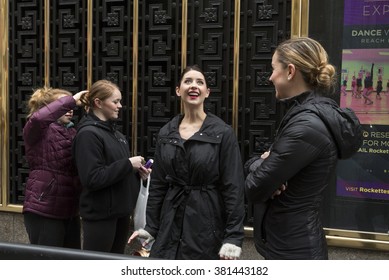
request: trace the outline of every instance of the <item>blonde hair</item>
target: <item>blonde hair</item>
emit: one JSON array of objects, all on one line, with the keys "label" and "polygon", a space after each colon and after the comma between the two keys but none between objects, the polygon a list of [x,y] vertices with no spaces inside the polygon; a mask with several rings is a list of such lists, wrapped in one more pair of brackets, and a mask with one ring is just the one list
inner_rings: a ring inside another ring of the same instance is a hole
[{"label": "blonde hair", "polygon": [[48,87],[44,86],[44,87],[36,89],[33,93],[28,102],[29,113],[27,117],[27,118],[32,117],[30,116],[41,108],[49,104],[55,100],[57,100],[60,96],[65,95],[72,96],[72,95],[69,91],[61,89]]},{"label": "blonde hair", "polygon": [[107,80],[99,80],[92,84],[92,85],[88,92],[87,92],[80,97],[80,100],[87,110],[90,108],[93,110],[94,104],[94,100],[97,98],[103,101],[111,96],[113,92],[115,89],[119,90],[118,86],[115,84]]},{"label": "blonde hair", "polygon": [[283,42],[276,48],[277,55],[280,63],[287,67],[288,64],[292,64],[301,72],[305,82],[312,87],[317,87],[321,89],[330,89],[335,85],[336,79],[336,72],[335,67],[328,62],[328,54],[319,42],[307,37],[301,37],[299,38],[293,38]]}]

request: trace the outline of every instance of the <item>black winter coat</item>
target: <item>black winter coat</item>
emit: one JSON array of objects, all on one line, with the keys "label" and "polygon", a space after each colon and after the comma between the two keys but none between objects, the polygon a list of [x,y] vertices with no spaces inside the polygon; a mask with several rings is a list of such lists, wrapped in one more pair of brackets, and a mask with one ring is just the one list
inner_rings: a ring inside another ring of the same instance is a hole
[{"label": "black winter coat", "polygon": [[[326,240],[319,215],[324,190],[334,173],[338,158],[351,156],[360,145],[361,128],[359,123],[354,125],[342,117],[338,112],[336,103],[330,99],[317,96],[313,93],[307,92],[287,101],[289,109],[282,121],[269,155],[255,171],[249,174],[246,180],[246,197],[253,202],[267,202],[268,206],[262,223],[265,242],[265,250],[264,257],[268,259],[328,259]],[[282,184],[287,184],[287,189],[273,199],[269,199],[272,195]]]},{"label": "black winter coat", "polygon": [[156,257],[166,259],[219,259],[218,253],[223,243],[230,243],[241,247],[244,236],[243,228],[244,210],[244,181],[243,168],[238,144],[233,129],[213,114],[208,113],[200,130],[187,140],[181,138],[179,132],[179,124],[184,116],[177,116],[160,130],[158,137],[147,207],[147,224],[145,228],[156,240],[151,250],[150,257]]},{"label": "black winter coat", "polygon": [[129,145],[123,134],[116,130],[114,123],[107,121],[102,121],[90,112],[79,123],[77,134],[73,143],[73,152],[82,186],[82,191],[80,201],[80,214],[83,219],[92,220],[99,220],[109,218],[122,217],[132,213],[136,203],[140,185],[139,176],[135,173],[129,160],[130,156]]}]

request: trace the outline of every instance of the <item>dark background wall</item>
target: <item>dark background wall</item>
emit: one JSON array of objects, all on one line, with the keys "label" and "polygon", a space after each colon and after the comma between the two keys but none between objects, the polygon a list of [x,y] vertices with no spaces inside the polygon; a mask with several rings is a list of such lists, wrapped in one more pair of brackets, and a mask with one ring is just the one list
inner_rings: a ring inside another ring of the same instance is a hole
[{"label": "dark background wall", "polygon": [[[187,36],[185,41],[187,51],[184,55],[188,64],[198,64],[204,71],[211,93],[205,109],[217,115],[230,125],[234,114],[238,115],[237,134],[244,162],[255,153],[263,152],[272,142],[282,111],[275,99],[273,86],[268,79],[271,73],[271,57],[276,46],[282,41],[290,37],[291,21],[291,0],[270,0],[240,1],[240,41],[235,41],[235,1],[188,1],[187,17],[183,18],[181,1],[139,1],[139,13],[133,15],[133,1],[93,1],[93,10],[88,10],[87,1],[50,1],[50,58],[48,82],[50,86],[64,88],[74,93],[87,87],[87,59],[88,13],[93,15],[93,39],[92,48],[93,58],[92,81],[104,78],[118,84],[123,93],[123,108],[119,122],[120,128],[131,141],[137,140],[136,152],[149,158],[154,156],[155,137],[161,127],[181,110],[180,101],[176,98],[175,90],[182,68],[182,22],[187,22]],[[22,129],[26,121],[26,104],[33,90],[45,84],[45,47],[44,18],[45,8],[42,1],[20,1],[9,1],[10,97],[9,125],[10,137],[9,195],[11,204],[22,204],[24,197],[24,185],[29,172],[24,156],[24,145],[22,137]],[[133,26],[138,26],[138,62],[137,92],[133,92]],[[233,108],[233,86],[238,83],[238,109]],[[137,139],[132,139],[132,117],[137,113]],[[236,63],[239,67],[239,78],[234,80],[233,72]],[[135,93],[138,98],[138,105],[134,108],[132,101]],[[239,52],[239,62],[234,62],[234,52]],[[249,213],[248,222],[252,219]]]},{"label": "dark background wall", "polygon": [[[59,87],[75,92],[86,88],[88,79],[87,66],[87,13],[93,14],[93,40],[92,47],[93,59],[92,80],[107,79],[119,84],[123,95],[123,109],[118,122],[122,131],[132,142],[132,116],[137,113],[137,153],[149,158],[154,154],[155,136],[160,128],[171,118],[180,112],[180,101],[176,98],[174,90],[182,68],[181,61],[183,54],[188,64],[199,64],[204,71],[212,93],[205,107],[231,125],[234,113],[238,113],[238,139],[244,161],[266,149],[272,141],[283,110],[275,99],[273,86],[268,79],[271,73],[271,57],[276,46],[291,35],[291,0],[264,0],[240,1],[240,42],[234,40],[235,1],[210,0],[206,1],[188,1],[188,18],[183,18],[181,1],[174,2],[157,0],[139,1],[139,14],[133,15],[133,1],[115,0],[106,1],[102,0],[93,1],[93,9],[88,11],[86,0],[78,1],[50,1],[50,65],[49,85]],[[26,103],[34,88],[40,87],[45,83],[44,24],[44,0],[17,0],[9,2],[9,137],[9,176],[8,187],[9,203],[18,205],[22,204],[24,197],[24,185],[29,171],[24,156],[24,145],[21,133],[27,116]],[[320,41],[327,50],[331,61],[337,68],[341,69],[343,18],[343,1],[309,1],[309,36]],[[333,189],[328,189],[324,214],[324,226],[339,228],[347,221],[347,216],[339,217],[338,213],[345,213],[353,207],[352,203],[336,200]],[[20,214],[0,213],[1,240],[26,242]],[[133,26],[138,25],[138,62],[137,91],[133,92]],[[187,52],[182,54],[182,24],[184,20],[188,26],[188,33],[186,38]],[[233,80],[234,52],[239,52],[239,79]],[[233,85],[238,81],[238,110],[234,112],[233,104]],[[247,205],[247,227],[252,223],[251,205]],[[139,98],[138,106],[133,107],[132,101],[134,94]],[[82,115],[79,111],[75,121]]]}]

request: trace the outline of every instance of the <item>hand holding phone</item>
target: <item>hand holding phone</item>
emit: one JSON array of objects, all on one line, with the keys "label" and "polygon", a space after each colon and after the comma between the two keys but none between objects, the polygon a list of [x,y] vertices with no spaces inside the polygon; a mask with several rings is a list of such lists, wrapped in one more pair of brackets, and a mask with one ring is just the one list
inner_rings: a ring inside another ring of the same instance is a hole
[{"label": "hand holding phone", "polygon": [[145,168],[147,169],[151,168],[153,163],[153,159],[149,159],[144,165]]}]

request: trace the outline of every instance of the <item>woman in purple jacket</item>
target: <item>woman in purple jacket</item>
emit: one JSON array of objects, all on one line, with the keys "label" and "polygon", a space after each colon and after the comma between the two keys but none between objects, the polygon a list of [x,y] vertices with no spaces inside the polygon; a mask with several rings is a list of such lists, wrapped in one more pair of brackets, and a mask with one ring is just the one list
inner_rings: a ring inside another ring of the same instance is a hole
[{"label": "woman in purple jacket", "polygon": [[79,197],[81,189],[76,169],[72,160],[71,147],[76,131],[72,122],[73,110],[77,105],[82,105],[79,101],[80,97],[85,91],[81,91],[73,96],[66,90],[44,87],[34,91],[28,103],[29,111],[28,120],[23,130],[26,156],[30,171],[26,186],[23,209],[25,225],[31,244],[72,248],[80,249]]}]

